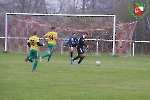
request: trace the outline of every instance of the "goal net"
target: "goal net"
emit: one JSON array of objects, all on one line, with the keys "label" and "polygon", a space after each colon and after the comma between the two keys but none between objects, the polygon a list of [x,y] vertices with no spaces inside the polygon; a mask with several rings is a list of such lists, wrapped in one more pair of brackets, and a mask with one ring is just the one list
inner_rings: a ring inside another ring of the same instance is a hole
[{"label": "goal net", "polygon": [[[68,51],[68,48],[63,48],[63,47],[72,33],[76,33],[79,38],[84,33],[82,32],[87,32],[89,35],[86,42],[88,44],[89,48],[86,49],[86,53],[87,52],[95,54],[107,54],[116,55],[127,56],[131,55],[131,45],[133,33],[136,23],[137,22],[129,23],[122,23],[116,20],[116,16],[114,15],[82,15],[62,14],[40,14],[20,13],[6,13],[5,38],[5,51],[16,52],[27,52],[28,50],[27,44],[27,40],[32,34],[33,30],[37,30],[38,34],[38,38],[39,36],[41,38],[41,42],[43,42],[42,37],[43,35],[50,31],[51,27],[54,26],[57,28],[57,31],[59,39],[56,46],[55,50],[60,52],[63,53]],[[47,47],[40,47],[40,51],[45,51]]]}]

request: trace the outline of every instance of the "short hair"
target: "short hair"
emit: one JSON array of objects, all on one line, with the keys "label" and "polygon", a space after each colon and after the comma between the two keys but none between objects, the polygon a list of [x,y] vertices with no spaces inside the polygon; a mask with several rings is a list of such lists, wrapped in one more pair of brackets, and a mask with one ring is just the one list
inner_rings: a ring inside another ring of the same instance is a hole
[{"label": "short hair", "polygon": [[88,35],[88,33],[86,31],[84,34]]},{"label": "short hair", "polygon": [[51,31],[52,30],[56,29],[56,27],[51,27]]},{"label": "short hair", "polygon": [[72,35],[76,34],[77,33],[72,33]]},{"label": "short hair", "polygon": [[35,30],[33,33],[33,35],[37,35],[37,31]]}]

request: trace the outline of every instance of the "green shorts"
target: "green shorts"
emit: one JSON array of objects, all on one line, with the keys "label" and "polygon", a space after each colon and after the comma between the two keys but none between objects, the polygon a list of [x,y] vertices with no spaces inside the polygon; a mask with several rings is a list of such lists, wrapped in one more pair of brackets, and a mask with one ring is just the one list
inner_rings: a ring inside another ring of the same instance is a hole
[{"label": "green shorts", "polygon": [[29,57],[31,57],[33,59],[38,59],[39,58],[39,54],[38,51],[32,49],[31,51],[30,49]]},{"label": "green shorts", "polygon": [[48,44],[49,51],[52,52],[53,52],[55,45],[53,44]]}]

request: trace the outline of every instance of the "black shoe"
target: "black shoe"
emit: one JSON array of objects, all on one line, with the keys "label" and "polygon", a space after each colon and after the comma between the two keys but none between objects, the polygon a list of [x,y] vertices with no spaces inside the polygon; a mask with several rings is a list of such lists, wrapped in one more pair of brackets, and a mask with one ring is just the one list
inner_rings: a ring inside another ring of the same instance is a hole
[{"label": "black shoe", "polygon": [[35,72],[35,70],[32,70],[32,72]]},{"label": "black shoe", "polygon": [[25,60],[26,63],[29,59],[29,58],[28,56]]}]

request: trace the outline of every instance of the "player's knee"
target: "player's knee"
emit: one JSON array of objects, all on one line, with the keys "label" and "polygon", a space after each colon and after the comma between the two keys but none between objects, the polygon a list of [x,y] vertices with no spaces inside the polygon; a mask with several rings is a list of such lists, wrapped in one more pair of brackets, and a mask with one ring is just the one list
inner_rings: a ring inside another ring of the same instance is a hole
[{"label": "player's knee", "polygon": [[80,57],[85,57],[85,54],[80,54]]},{"label": "player's knee", "polygon": [[38,61],[38,58],[36,58],[35,61]]},{"label": "player's knee", "polygon": [[85,57],[85,54],[83,54],[82,57]]},{"label": "player's knee", "polygon": [[51,53],[49,50],[48,52],[49,56]]},{"label": "player's knee", "polygon": [[71,47],[70,50],[71,51],[75,50]]}]

